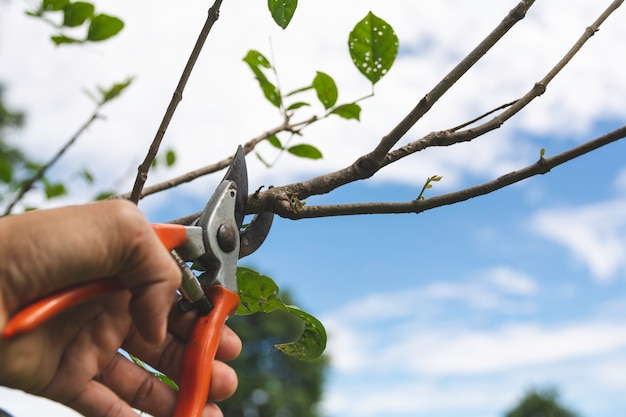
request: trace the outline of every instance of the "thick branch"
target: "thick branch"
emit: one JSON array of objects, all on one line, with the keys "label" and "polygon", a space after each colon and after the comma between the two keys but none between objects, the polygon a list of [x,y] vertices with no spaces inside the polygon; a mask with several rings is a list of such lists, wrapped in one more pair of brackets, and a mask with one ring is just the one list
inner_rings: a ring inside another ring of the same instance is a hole
[{"label": "thick branch", "polygon": [[[473,187],[423,200],[415,200],[404,202],[381,202],[318,206],[305,206],[296,212],[293,209],[279,213],[281,216],[296,219],[365,214],[385,214],[418,213],[436,208],[461,202],[476,197],[485,195],[536,175],[547,173],[553,168],[626,137],[626,125],[611,132],[550,158],[540,158],[536,163],[519,170],[511,172],[491,181]],[[254,194],[249,200],[249,205],[254,211]]]},{"label": "thick branch", "polygon": [[138,172],[130,197],[131,201],[138,203],[144,186],[147,179],[149,170],[158,152],[160,145],[172,118],[178,105],[182,100],[184,89],[205,42],[214,24],[217,20],[219,16],[219,9],[223,0],[216,0],[211,8],[209,9],[207,18],[190,56],[168,107],[147,154],[145,159],[138,168]]},{"label": "thick branch", "polygon": [[418,103],[404,119],[385,136],[371,153],[361,158],[357,163],[364,171],[372,173],[379,169],[384,158],[392,148],[431,108],[453,85],[499,41],[514,25],[525,17],[527,11],[533,4],[535,0],[524,0],[514,7],[496,28],[473,50],[458,64],[428,93]]},{"label": "thick branch", "polygon": [[[431,133],[421,139],[389,153],[385,154],[383,160],[374,164],[369,164],[370,168],[363,170],[361,163],[365,160],[371,161],[370,156],[377,151],[363,157],[349,167],[302,182],[286,186],[274,188],[271,192],[265,192],[257,196],[258,204],[265,210],[269,210],[286,215],[291,207],[293,198],[305,199],[311,196],[327,193],[343,185],[372,176],[381,168],[394,162],[408,155],[433,146],[447,146],[472,140],[488,132],[496,129],[545,91],[547,85],[564,67],[580,49],[585,42],[597,31],[599,26],[624,0],[613,2],[609,8],[590,26],[565,55],[548,73],[542,80],[538,82],[521,98],[513,102],[500,114],[489,121],[479,126],[459,131],[450,130]],[[382,143],[388,139],[383,138]]]}]

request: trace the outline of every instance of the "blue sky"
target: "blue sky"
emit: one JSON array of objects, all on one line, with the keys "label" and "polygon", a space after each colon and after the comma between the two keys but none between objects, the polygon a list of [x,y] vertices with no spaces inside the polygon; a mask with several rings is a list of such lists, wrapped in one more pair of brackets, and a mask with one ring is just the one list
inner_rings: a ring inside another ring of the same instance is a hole
[{"label": "blue sky", "polygon": [[[293,221],[277,219],[265,246],[243,262],[274,278],[280,286],[293,292],[302,307],[318,316],[327,325],[332,366],[322,407],[327,417],[497,417],[514,404],[528,387],[558,386],[564,402],[585,416],[622,417],[626,403],[626,143],[619,142],[556,169],[490,195],[416,215],[363,216]],[[368,150],[466,53],[515,5],[516,1],[484,2],[401,0],[395,2],[321,0],[301,3],[292,26],[284,33],[274,27],[262,3],[225,2],[219,22],[165,140],[177,150],[180,162],[170,171],[156,171],[150,179],[156,182],[231,154],[236,145],[280,123],[280,119],[264,101],[241,59],[251,47],[268,54],[270,36],[284,89],[308,83],[318,69],[336,77],[342,102],[368,94],[370,86],[352,67],[344,44],[351,27],[371,10],[396,28],[402,52],[388,76],[376,86],[376,97],[363,103],[362,123],[332,120],[307,130],[302,140],[316,144],[326,154],[323,161],[311,162],[284,156],[270,171],[249,157],[250,188],[288,183],[343,167]],[[126,190],[159,122],[208,6],[197,0],[173,10],[166,1],[152,1],[148,15],[140,4],[115,0],[97,5],[103,10],[126,18],[125,34],[108,44],[77,49],[54,49],[47,40],[50,29],[21,15],[25,4],[14,0],[0,15],[0,63],[0,78],[9,85],[8,99],[29,111],[29,122],[20,139],[37,156],[52,153],[91,109],[80,88],[117,81],[132,73],[137,78],[125,97],[105,110],[107,121],[93,127],[54,173],[68,176],[88,160],[99,188],[116,182]],[[626,95],[622,41],[626,35],[620,8],[541,97],[508,124],[473,143],[429,151],[386,168],[374,178],[307,201],[308,205],[364,201],[406,201],[417,197],[425,179],[435,174],[444,176],[425,197],[481,183],[534,162],[544,147],[548,157],[624,124]],[[564,9],[558,0],[544,0],[482,61],[408,134],[403,144],[434,130],[452,127],[524,93],[545,74],[609,2],[575,0]],[[141,206],[152,221],[164,221],[202,208],[219,175],[146,199]],[[0,390],[0,402],[18,417],[26,417],[42,407],[57,417],[74,415],[62,407],[36,401],[12,391]],[[76,183],[73,196],[56,204],[85,202],[94,190]],[[271,146],[258,147],[263,154],[271,156]],[[33,195],[29,203],[44,204]]]}]

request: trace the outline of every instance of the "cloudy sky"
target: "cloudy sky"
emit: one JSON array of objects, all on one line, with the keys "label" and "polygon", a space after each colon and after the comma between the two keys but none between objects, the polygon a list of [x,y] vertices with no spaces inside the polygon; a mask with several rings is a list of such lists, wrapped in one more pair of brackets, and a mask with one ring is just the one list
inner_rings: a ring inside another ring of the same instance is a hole
[{"label": "cloudy sky", "polygon": [[[563,402],[584,416],[621,417],[626,407],[626,144],[619,142],[543,175],[481,198],[417,215],[391,215],[293,221],[278,220],[264,248],[245,261],[293,292],[303,308],[317,315],[327,325],[332,369],[326,385],[323,409],[327,417],[500,417],[531,387],[558,386]],[[284,184],[341,168],[369,150],[468,52],[504,17],[517,1],[321,0],[302,1],[290,27],[284,32],[273,23],[263,1],[227,1],[166,136],[164,147],[177,150],[178,162],[171,170],[158,170],[149,178],[152,183],[205,165],[231,154],[237,145],[281,123],[280,115],[265,101],[242,58],[250,48],[273,57],[284,91],[308,85],[318,70],[332,75],[338,84],[341,103],[367,95],[372,88],[351,64],[347,49],[348,32],[370,10],[393,26],[400,40],[400,52],[394,67],[376,87],[375,97],[363,102],[362,122],[328,119],[306,130],[300,141],[315,144],[325,154],[322,161],[306,161],[283,155],[270,171],[249,157],[250,187]],[[97,3],[98,10],[122,17],[127,24],[121,35],[103,45],[55,48],[48,39],[52,28],[22,14],[30,3],[14,0],[0,5],[0,79],[7,87],[7,101],[28,113],[27,126],[15,139],[35,157],[44,159],[60,146],[93,110],[83,90],[136,77],[126,94],[103,111],[106,120],[95,123],[52,173],[60,178],[73,178],[75,172],[87,166],[96,177],[95,185],[73,184],[71,196],[55,204],[83,202],[112,185],[126,192],[159,123],[210,4],[191,0],[181,8],[164,1],[127,2],[119,0]],[[624,8],[618,10],[540,97],[514,119],[474,143],[427,151],[386,168],[373,178],[325,196],[308,199],[308,204],[368,201],[407,201],[416,197],[427,176],[443,176],[426,197],[481,183],[535,162],[542,147],[549,157],[626,123],[626,63],[624,59]],[[406,135],[402,144],[434,131],[449,128],[521,96],[543,77],[610,2],[587,0],[543,0]],[[217,175],[144,200],[141,205],[152,221],[163,221],[200,210],[217,180]],[[46,407],[46,415],[68,417],[75,414],[60,406],[31,399],[14,391],[0,390],[0,405],[18,417],[28,417]],[[268,144],[258,147],[266,160],[276,157]],[[27,203],[43,204],[35,194]]]}]

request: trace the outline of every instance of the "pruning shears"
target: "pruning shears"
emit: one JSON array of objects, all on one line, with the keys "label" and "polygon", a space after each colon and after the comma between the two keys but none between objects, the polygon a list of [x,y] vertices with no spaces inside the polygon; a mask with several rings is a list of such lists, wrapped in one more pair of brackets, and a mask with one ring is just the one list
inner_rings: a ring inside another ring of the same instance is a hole
[{"label": "pruning shears", "polygon": [[[200,417],[208,397],[212,366],[219,343],[220,334],[225,321],[236,311],[240,300],[238,292],[236,272],[238,259],[250,254],[260,247],[270,230],[274,213],[268,212],[257,214],[245,229],[241,232],[248,193],[248,184],[244,153],[240,145],[226,174],[198,218],[189,226],[170,224],[153,224],[153,229],[163,244],[180,266],[183,277],[180,292],[179,306],[184,310],[196,309],[200,312],[194,324],[192,334],[185,348],[179,394],[173,417]],[[115,278],[103,278],[66,289],[37,301],[14,315],[3,331],[3,338],[10,338],[31,330],[62,311],[100,296],[125,289]],[[186,263],[192,261],[205,271],[199,276],[195,276]]]}]

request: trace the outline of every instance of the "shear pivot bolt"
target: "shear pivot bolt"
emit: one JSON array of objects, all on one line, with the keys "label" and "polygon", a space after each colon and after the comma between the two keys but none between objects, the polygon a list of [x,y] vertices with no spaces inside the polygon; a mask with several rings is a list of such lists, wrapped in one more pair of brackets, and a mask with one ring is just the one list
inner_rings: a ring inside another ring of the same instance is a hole
[{"label": "shear pivot bolt", "polygon": [[236,243],[237,235],[233,227],[225,224],[224,224],[219,227],[217,235],[217,240],[220,247],[223,251],[229,253],[233,251],[236,247]]}]

